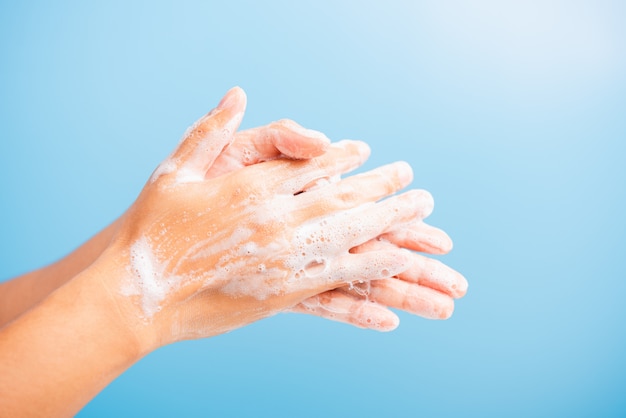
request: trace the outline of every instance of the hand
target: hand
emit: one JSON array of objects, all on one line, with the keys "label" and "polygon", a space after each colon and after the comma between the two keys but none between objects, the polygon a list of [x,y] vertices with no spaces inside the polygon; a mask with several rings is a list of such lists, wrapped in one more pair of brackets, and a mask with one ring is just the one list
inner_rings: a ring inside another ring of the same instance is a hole
[{"label": "hand", "polygon": [[137,200],[123,218],[119,229],[97,268],[117,268],[118,277],[105,284],[118,303],[121,311],[134,313],[132,326],[139,335],[157,346],[182,339],[206,337],[225,332],[281,311],[311,296],[355,281],[394,276],[410,268],[411,260],[407,251],[396,248],[357,254],[349,253],[350,249],[421,217],[429,210],[430,194],[413,191],[375,203],[379,199],[394,193],[409,183],[413,174],[407,164],[395,163],[318,189],[300,193],[321,179],[334,178],[361,165],[369,154],[367,146],[355,141],[344,141],[331,147],[326,154],[308,161],[272,160],[213,178],[207,178],[210,169],[224,148],[230,144],[243,115],[245,97],[238,89],[229,93],[215,110],[194,127],[174,153],[159,166]]},{"label": "hand", "polygon": [[[282,120],[268,125],[237,132],[233,143],[221,153],[207,173],[207,179],[250,165],[279,158],[301,159],[310,158],[321,155],[328,149],[331,141],[321,133],[303,128],[291,120]],[[121,222],[120,218],[105,228],[77,249],[62,259],[46,267],[34,271],[0,284],[0,327],[14,319],[43,300],[51,293],[92,264],[102,253],[118,230]],[[187,132],[183,139],[190,135],[198,135],[209,115],[199,119]],[[244,94],[237,88],[239,94]]]}]

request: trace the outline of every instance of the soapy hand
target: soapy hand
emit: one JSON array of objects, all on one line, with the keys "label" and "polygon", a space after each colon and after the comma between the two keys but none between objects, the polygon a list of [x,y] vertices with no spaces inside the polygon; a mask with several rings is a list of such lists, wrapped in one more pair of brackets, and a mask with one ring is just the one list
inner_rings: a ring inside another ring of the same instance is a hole
[{"label": "soapy hand", "polygon": [[411,181],[412,172],[406,163],[393,164],[314,189],[312,185],[334,178],[361,165],[369,154],[368,146],[357,141],[343,141],[330,147],[325,155],[305,161],[273,160],[249,166],[237,171],[210,178],[212,166],[232,140],[243,115],[245,97],[240,89],[230,91],[217,108],[194,126],[174,153],[159,166],[135,203],[123,217],[118,231],[104,257],[111,257],[123,273],[106,286],[111,294],[122,294],[120,310],[134,312],[136,319],[132,325],[138,333],[149,334],[154,344],[160,345],[182,339],[206,337],[225,332],[284,310],[311,296],[354,282],[397,276],[411,267],[412,257],[409,252],[395,246],[360,253],[349,250],[425,216],[431,208],[431,198],[427,192],[413,191],[377,202],[403,188]]},{"label": "soapy hand", "polygon": [[[294,307],[292,311],[303,312],[359,326],[380,330],[394,329],[398,322],[397,316],[384,306],[397,308],[428,318],[446,318],[451,314],[454,304],[452,298],[461,296],[468,284],[460,275],[440,263],[412,253],[413,264],[410,270],[392,281],[377,281],[366,284],[356,282],[335,291],[329,291]],[[322,133],[304,128],[292,121],[283,120],[264,126],[236,132],[234,140],[216,159],[206,174],[206,178],[214,178],[250,165],[279,158],[296,159],[306,159],[323,155],[331,143]],[[77,250],[53,265],[26,275],[9,283],[14,286],[16,297],[5,300],[0,316],[0,325],[18,316],[92,263],[102,253],[118,230],[123,216]],[[382,237],[400,247],[432,254],[443,254],[451,248],[452,242],[443,231],[429,226],[420,221]],[[201,135],[209,127],[210,115],[199,120],[186,134],[184,138]],[[311,190],[330,180],[322,178],[306,189]],[[355,252],[364,250],[360,247],[350,250]],[[32,289],[27,293],[18,289]],[[451,284],[457,286],[456,290],[450,288]]]}]

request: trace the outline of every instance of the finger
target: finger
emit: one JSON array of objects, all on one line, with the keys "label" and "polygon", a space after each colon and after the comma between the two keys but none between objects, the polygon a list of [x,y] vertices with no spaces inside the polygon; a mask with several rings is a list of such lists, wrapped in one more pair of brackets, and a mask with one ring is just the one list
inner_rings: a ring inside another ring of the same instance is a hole
[{"label": "finger", "polygon": [[223,150],[231,143],[243,117],[246,104],[246,96],[242,88],[236,87],[228,91],[217,107],[205,116],[197,121],[185,134],[181,143],[168,160],[171,170],[172,162],[177,172],[177,181],[198,181],[204,179],[208,170]]},{"label": "finger", "polygon": [[413,263],[410,269],[397,276],[404,281],[416,283],[423,285],[447,294],[454,298],[461,298],[466,294],[468,287],[468,282],[462,275],[439,261],[422,256],[418,254],[413,254]]},{"label": "finger", "polygon": [[424,223],[420,221],[406,226],[406,227],[383,234],[380,238],[388,241],[400,247],[431,254],[445,254],[451,251],[453,243],[449,236],[442,230]]},{"label": "finger", "polygon": [[330,146],[330,141],[323,133],[313,130],[306,129],[295,122],[288,119],[284,119],[271,124],[265,129],[261,138],[266,137],[265,141],[269,141],[273,146],[285,156],[297,159],[308,159],[323,155]]},{"label": "finger", "polygon": [[278,158],[282,156],[295,159],[308,159],[322,155],[330,147],[330,141],[323,133],[303,128],[295,122],[285,119],[264,126],[237,132],[234,142],[221,154],[206,174],[209,179],[243,167]]},{"label": "finger", "polygon": [[[343,140],[331,145],[324,155],[306,161],[280,160],[269,161],[247,168],[247,176],[261,179],[264,184],[268,185],[272,192],[280,194],[297,194],[318,180],[331,178],[353,170],[362,165],[370,155],[370,147],[362,141]],[[256,173],[251,171],[256,169]]]},{"label": "finger", "polygon": [[332,290],[311,297],[286,311],[291,312],[308,314],[331,320],[348,324],[361,328],[365,328],[380,331],[391,331],[397,328],[399,324],[399,319],[396,314],[383,306],[336,290]]},{"label": "finger", "polygon": [[279,192],[295,194],[300,192],[312,186],[320,180],[329,179],[336,177],[349,172],[361,166],[367,159],[370,155],[371,151],[368,145],[362,141],[342,140],[330,146],[326,154],[299,164],[299,166],[286,166],[287,161],[275,162],[279,165],[286,168],[279,175],[287,181],[283,181]]},{"label": "finger", "polygon": [[362,204],[376,201],[382,198],[393,194],[410,184],[413,178],[413,173],[409,164],[402,161],[380,167],[365,173],[360,174],[341,180],[332,186],[321,189],[309,190],[306,194],[302,194],[299,198],[312,204],[323,202],[324,210],[337,211],[351,209]]},{"label": "finger", "polygon": [[[399,279],[431,288],[454,298],[458,298],[462,297],[466,294],[468,287],[468,282],[461,274],[437,260],[432,259],[415,253],[411,253],[412,264],[410,268],[398,275]],[[394,244],[384,241],[376,240],[372,240],[364,244],[356,247],[350,251],[354,253],[363,253],[373,251],[380,251],[391,250],[398,247]]]},{"label": "finger", "polygon": [[413,283],[409,283],[394,278],[390,279],[371,281],[369,299],[382,305],[403,310],[409,313],[430,319],[446,319],[450,317],[454,310],[454,302],[451,297],[428,287],[422,286]]},{"label": "finger", "polygon": [[301,209],[292,213],[294,220],[303,224],[299,233],[311,242],[311,246],[330,248],[334,251],[352,248],[375,238],[382,234],[398,228],[419,218],[432,207],[432,196],[424,190],[413,190],[376,203],[366,203],[351,209],[337,212],[337,205],[321,197],[310,204],[303,205]]},{"label": "finger", "polygon": [[[370,252],[362,254],[346,254],[333,260],[329,260],[319,256],[314,252],[305,252],[294,255],[300,260],[305,259],[310,261],[302,263],[303,267],[295,273],[293,283],[295,291],[306,289],[318,289],[329,290],[356,281],[368,281],[373,279],[393,277],[408,269],[411,264],[410,254],[405,250],[395,249],[383,251]],[[288,260],[286,264],[291,264]]]}]

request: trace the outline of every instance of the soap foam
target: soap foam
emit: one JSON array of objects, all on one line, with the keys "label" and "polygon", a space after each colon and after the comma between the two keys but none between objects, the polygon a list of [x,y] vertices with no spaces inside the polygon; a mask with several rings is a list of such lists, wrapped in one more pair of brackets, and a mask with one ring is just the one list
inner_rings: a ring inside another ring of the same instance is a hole
[{"label": "soap foam", "polygon": [[123,284],[121,291],[125,296],[139,296],[141,301],[141,305],[144,315],[144,319],[148,320],[153,317],[155,313],[161,310],[161,303],[174,287],[178,286],[183,278],[176,276],[172,276],[166,277],[165,272],[168,263],[159,262],[152,249],[149,240],[145,237],[141,237],[131,246],[130,253],[130,264],[128,268],[130,275],[130,280]]},{"label": "soap foam", "polygon": [[[223,250],[233,248],[221,257],[216,268],[216,278],[226,283],[221,291],[234,296],[251,296],[263,301],[272,295],[288,292],[296,292],[310,289],[315,285],[311,280],[315,280],[318,284],[324,281],[330,284],[340,283],[348,277],[363,281],[363,285],[353,285],[356,292],[366,296],[370,292],[368,279],[375,278],[386,278],[390,276],[388,259],[355,266],[345,265],[345,261],[336,262],[343,257],[350,257],[346,248],[353,241],[362,243],[377,234],[379,226],[370,221],[365,225],[354,224],[354,219],[360,217],[374,203],[366,203],[356,208],[313,219],[298,226],[290,240],[274,241],[266,246],[261,246],[253,242],[242,243],[237,247],[223,246]],[[262,225],[258,222],[272,216],[279,217],[277,213],[258,215],[259,211],[254,213],[252,225]],[[388,206],[388,218],[393,218],[394,206]],[[281,207],[276,204],[269,207]]]},{"label": "soap foam", "polygon": [[[195,134],[205,136],[199,142],[193,151],[192,155],[188,157],[183,169],[179,170],[177,174],[177,182],[182,183],[186,182],[203,181],[205,177],[206,172],[224,149],[232,143],[235,133],[243,118],[244,112],[240,111],[232,115],[232,116],[219,131],[203,132],[200,128],[200,124],[205,123],[212,114],[202,119],[185,137]],[[220,147],[216,150],[216,143]]]},{"label": "soap foam", "polygon": [[[125,284],[123,291],[126,295],[138,295],[146,318],[150,318],[160,310],[163,300],[186,280],[200,281],[202,287],[217,286],[216,290],[236,297],[249,296],[262,301],[273,295],[306,291],[327,284],[331,287],[337,284],[388,277],[391,259],[387,257],[350,264],[349,248],[363,243],[384,231],[384,224],[393,222],[397,218],[398,206],[393,204],[382,206],[369,214],[374,202],[365,203],[355,208],[317,217],[299,225],[293,230],[288,226],[283,226],[286,218],[283,208],[293,206],[284,201],[294,197],[290,195],[277,195],[263,205],[245,204],[240,208],[245,224],[234,229],[230,235],[222,231],[215,231],[192,246],[177,258],[177,263],[172,267],[164,256],[160,258],[157,245],[147,237],[139,238],[131,247],[129,269],[131,281]],[[369,286],[352,285],[355,291],[369,294]],[[285,232],[262,236],[265,229]],[[185,268],[188,261],[197,266],[193,272]]]},{"label": "soap foam", "polygon": [[169,174],[175,171],[178,165],[173,158],[169,157],[161,163],[155,170],[152,174],[149,181],[150,183],[154,183],[158,178],[164,175]]},{"label": "soap foam", "polygon": [[[249,229],[241,227],[238,227],[229,237],[225,233],[215,234],[209,239],[201,241],[190,248],[185,256],[181,261],[188,257],[194,260],[205,259],[221,253],[229,253],[232,249],[236,247],[253,236],[253,231]],[[254,246],[254,242],[249,242],[249,246]],[[249,247],[252,252],[255,248]]]},{"label": "soap foam", "polygon": [[[242,121],[244,114],[243,110],[233,114],[231,118],[225,122],[224,126],[219,130],[203,131],[202,124],[210,124],[209,119],[223,110],[217,108],[198,120],[188,128],[183,135],[174,153],[164,160],[153,173],[149,182],[153,182],[163,175],[176,172],[176,182],[180,183],[199,182],[204,180],[206,172],[212,165],[215,160],[220,154],[222,150],[231,144],[237,129]],[[186,161],[182,164],[173,157],[186,140],[195,135],[201,136],[191,154],[186,157]],[[216,149],[215,144],[221,147]]]}]

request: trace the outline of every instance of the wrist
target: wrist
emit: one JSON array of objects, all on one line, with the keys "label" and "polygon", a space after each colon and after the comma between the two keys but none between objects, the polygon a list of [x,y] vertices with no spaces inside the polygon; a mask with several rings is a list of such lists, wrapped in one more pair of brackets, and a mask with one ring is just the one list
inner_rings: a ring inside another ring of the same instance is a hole
[{"label": "wrist", "polygon": [[100,310],[106,317],[108,330],[117,341],[122,342],[123,350],[129,360],[136,361],[162,345],[158,336],[156,322],[145,318],[141,311],[141,307],[136,296],[127,294],[123,289],[124,283],[128,282],[130,274],[123,259],[118,252],[107,249],[92,265],[76,277],[74,281],[80,282],[93,296],[97,301]]},{"label": "wrist", "polygon": [[44,300],[1,330],[0,346],[0,390],[0,410],[12,411],[9,415],[21,416],[25,415],[68,416],[73,415],[102,389],[148,352],[142,338],[125,319],[124,308],[110,292],[106,283],[117,274],[116,269],[102,260],[97,261],[51,294]]}]

